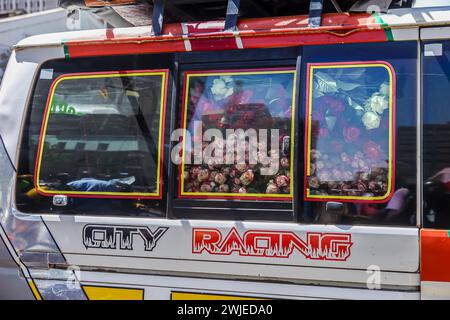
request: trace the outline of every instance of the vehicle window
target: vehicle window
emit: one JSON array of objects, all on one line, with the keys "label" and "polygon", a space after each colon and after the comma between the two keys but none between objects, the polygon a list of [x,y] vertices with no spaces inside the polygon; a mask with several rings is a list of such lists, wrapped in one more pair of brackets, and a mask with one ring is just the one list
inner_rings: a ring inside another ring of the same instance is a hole
[{"label": "vehicle window", "polygon": [[293,131],[296,72],[294,68],[284,69],[201,71],[185,72],[184,83],[183,110],[182,126],[186,135],[183,146],[182,163],[180,167],[179,197],[217,199],[229,198],[253,200],[292,200]]},{"label": "vehicle window", "polygon": [[384,62],[372,62],[374,63],[308,64],[307,108],[305,169],[306,173],[305,192],[305,200],[325,199],[324,200],[384,201],[392,195],[393,175],[394,119],[395,105],[393,97],[395,90],[395,73],[391,66]]},{"label": "vehicle window", "polygon": [[161,150],[165,84],[166,71],[155,72],[65,75],[56,80],[51,89],[40,138],[36,167],[35,184],[37,192],[43,195],[66,195],[116,197],[161,197]]},{"label": "vehicle window", "polygon": [[423,193],[424,197],[423,220],[424,226],[429,228],[446,229],[450,229],[450,146],[449,142],[450,136],[450,109],[447,104],[450,99],[450,42],[446,41],[442,43],[425,43],[425,52],[430,47],[442,47],[442,55],[428,54],[423,57],[424,72],[423,77],[423,177]]},{"label": "vehicle window", "polygon": [[[153,62],[143,63],[147,58],[131,59],[121,59],[111,60],[107,58],[98,59],[86,58],[64,63],[59,60],[49,61],[41,67],[53,77],[42,77],[37,80],[26,121],[20,150],[16,189],[16,205],[21,212],[42,213],[93,214],[160,216],[166,215],[163,182],[165,175],[163,159],[167,90],[169,73],[167,69],[137,69],[137,65],[148,65]],[[118,65],[123,68],[115,72]]]},{"label": "vehicle window", "polygon": [[303,113],[305,119],[304,168],[304,174],[302,202],[299,217],[302,222],[325,224],[371,225],[387,225],[410,226],[416,224],[416,173],[417,169],[416,140],[416,107],[417,51],[416,44],[411,42],[400,43],[362,44],[305,47],[303,54],[303,68],[302,87],[305,92]]}]

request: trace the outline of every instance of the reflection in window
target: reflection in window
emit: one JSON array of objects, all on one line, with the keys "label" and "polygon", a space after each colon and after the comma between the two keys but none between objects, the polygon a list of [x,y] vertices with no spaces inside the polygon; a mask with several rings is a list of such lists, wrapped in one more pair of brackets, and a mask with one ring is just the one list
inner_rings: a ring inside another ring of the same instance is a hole
[{"label": "reflection in window", "polygon": [[386,201],[393,191],[393,144],[394,80],[393,69],[385,63],[360,64],[310,64],[308,68],[308,108],[306,132],[306,144],[307,148],[305,164],[306,168],[305,195],[306,200],[325,200],[329,199],[363,201]]},{"label": "reflection in window", "polygon": [[155,72],[141,72],[98,74],[66,75],[55,81],[51,91],[44,121],[36,168],[36,188],[39,193],[47,195],[62,194],[84,196],[123,197],[159,197],[161,193],[161,157],[163,129],[164,100],[166,76],[165,70]]},{"label": "reflection in window", "polygon": [[[293,155],[291,138],[293,134],[293,128],[295,69],[290,69],[271,70],[215,72],[188,72],[185,79],[184,116],[182,123],[188,135],[185,140],[183,163],[181,167],[180,196],[197,197],[195,196],[271,199],[288,199],[292,197],[292,185],[291,172]],[[213,135],[211,139],[204,139],[204,135]]]},{"label": "reflection in window", "polygon": [[424,82],[423,94],[424,98],[423,113],[423,192],[424,196],[423,221],[424,226],[428,228],[445,229],[450,229],[450,147],[449,143],[450,135],[450,110],[449,106],[450,92],[450,42],[446,41],[442,43],[443,49],[443,55],[429,56],[424,57]]}]

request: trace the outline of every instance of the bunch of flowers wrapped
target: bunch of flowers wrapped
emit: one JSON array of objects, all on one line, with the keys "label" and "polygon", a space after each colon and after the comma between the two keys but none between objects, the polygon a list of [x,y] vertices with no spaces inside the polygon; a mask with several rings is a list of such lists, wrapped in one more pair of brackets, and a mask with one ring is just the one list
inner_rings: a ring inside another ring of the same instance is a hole
[{"label": "bunch of flowers wrapped", "polygon": [[[382,83],[377,91],[366,97],[364,102],[360,104],[353,100],[350,94],[338,88],[316,84],[316,91],[321,88],[323,92],[315,96],[313,101],[311,129],[312,129],[309,174],[307,178],[307,184],[311,195],[350,196],[369,196],[374,197],[386,195],[388,188],[388,153],[389,111],[389,89],[387,83]],[[321,82],[320,76],[316,81]],[[351,91],[356,87],[351,87]]]},{"label": "bunch of flowers wrapped", "polygon": [[[290,189],[289,166],[282,168],[274,175],[261,175],[260,172],[261,165],[255,165],[240,164],[230,165],[217,165],[211,164],[207,166],[199,165],[185,165],[184,182],[185,192],[216,193],[258,194],[290,194]],[[284,163],[287,163],[286,158],[282,158]]]},{"label": "bunch of flowers wrapped", "polygon": [[[215,79],[209,88],[202,83],[197,82],[190,90],[190,96],[187,109],[195,112],[190,115],[190,121],[197,116],[197,120],[201,120],[204,131],[211,128],[221,130],[225,138],[227,129],[256,129],[267,129],[270,137],[270,129],[278,129],[280,136],[280,149],[271,151],[270,144],[264,149],[259,146],[255,161],[250,161],[249,149],[244,146],[237,146],[241,150],[233,150],[236,160],[238,154],[244,155],[246,161],[237,161],[233,164],[226,164],[226,143],[218,139],[211,142],[202,142],[202,151],[221,144],[222,155],[213,154],[214,159],[200,165],[184,165],[184,192],[209,193],[252,194],[290,194],[290,166],[289,153],[282,147],[284,139],[290,135],[291,121],[291,105],[286,103],[286,92],[280,89],[277,99],[273,99],[269,102],[257,89],[253,90],[238,88],[233,77],[223,76]],[[274,153],[280,156],[274,158],[278,163],[278,171],[270,175],[262,174],[261,169],[274,166],[263,162],[260,158],[269,158]],[[270,102],[271,109],[267,108]],[[219,162],[218,157],[222,157]]]}]

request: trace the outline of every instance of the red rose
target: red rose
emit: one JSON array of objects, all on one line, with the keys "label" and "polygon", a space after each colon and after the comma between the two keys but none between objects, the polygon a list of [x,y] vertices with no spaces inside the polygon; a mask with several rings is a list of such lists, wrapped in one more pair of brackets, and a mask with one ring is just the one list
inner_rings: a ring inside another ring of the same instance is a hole
[{"label": "red rose", "polygon": [[329,135],[329,130],[326,128],[320,128],[319,131],[318,135],[320,139],[321,138],[327,138]]},{"label": "red rose", "polygon": [[341,99],[331,96],[322,96],[316,100],[317,102],[317,106],[319,111],[323,112],[327,110],[331,112],[334,116],[344,111],[345,107],[344,103]]},{"label": "red rose", "polygon": [[372,141],[368,141],[364,146],[364,152],[368,158],[372,160],[379,159],[379,158],[381,155],[380,146]]},{"label": "red rose", "polygon": [[250,103],[250,101],[253,95],[253,91],[249,90],[246,90],[239,94],[238,100],[238,104],[246,104]]},{"label": "red rose", "polygon": [[197,95],[201,95],[203,93],[204,89],[204,84],[200,82],[198,82],[195,84],[194,93]]},{"label": "red rose", "polygon": [[343,112],[345,108],[345,106],[342,100],[334,98],[332,102],[331,100],[330,107],[330,111],[335,115]]},{"label": "red rose", "polygon": [[279,175],[281,176],[277,176],[275,181],[276,185],[280,188],[289,186],[289,179],[288,177],[284,175]]},{"label": "red rose", "polygon": [[337,153],[341,153],[343,149],[342,143],[338,142],[340,141],[334,140],[331,143],[331,148],[333,152]]},{"label": "red rose", "polygon": [[322,122],[324,119],[324,113],[319,110],[313,110],[312,115],[312,120],[315,121]]},{"label": "red rose", "polygon": [[360,131],[357,127],[351,126],[349,127],[344,127],[343,132],[344,140],[348,143],[354,142],[357,141],[360,135]]}]

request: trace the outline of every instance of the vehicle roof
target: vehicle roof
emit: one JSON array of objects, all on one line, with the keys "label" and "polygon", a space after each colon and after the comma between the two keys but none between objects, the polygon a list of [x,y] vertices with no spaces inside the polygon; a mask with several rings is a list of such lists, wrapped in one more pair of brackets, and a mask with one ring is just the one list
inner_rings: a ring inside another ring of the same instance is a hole
[{"label": "vehicle roof", "polygon": [[243,19],[238,22],[238,32],[223,32],[224,20],[168,24],[164,26],[163,35],[159,36],[153,36],[151,26],[75,31],[37,35],[29,37],[19,42],[14,48],[23,49],[27,47],[59,46],[70,43],[79,45],[102,41],[114,42],[131,41],[135,42],[146,41],[156,41],[161,42],[178,40],[176,39],[218,38],[234,36],[246,37],[265,36],[279,32],[291,32],[297,34],[340,32],[345,35],[345,31],[360,31],[402,28],[435,25],[450,25],[450,6],[444,7],[390,10],[387,14],[347,13],[336,13],[324,14],[322,18],[322,26],[315,28],[308,27],[308,16],[304,15],[294,16]]}]

